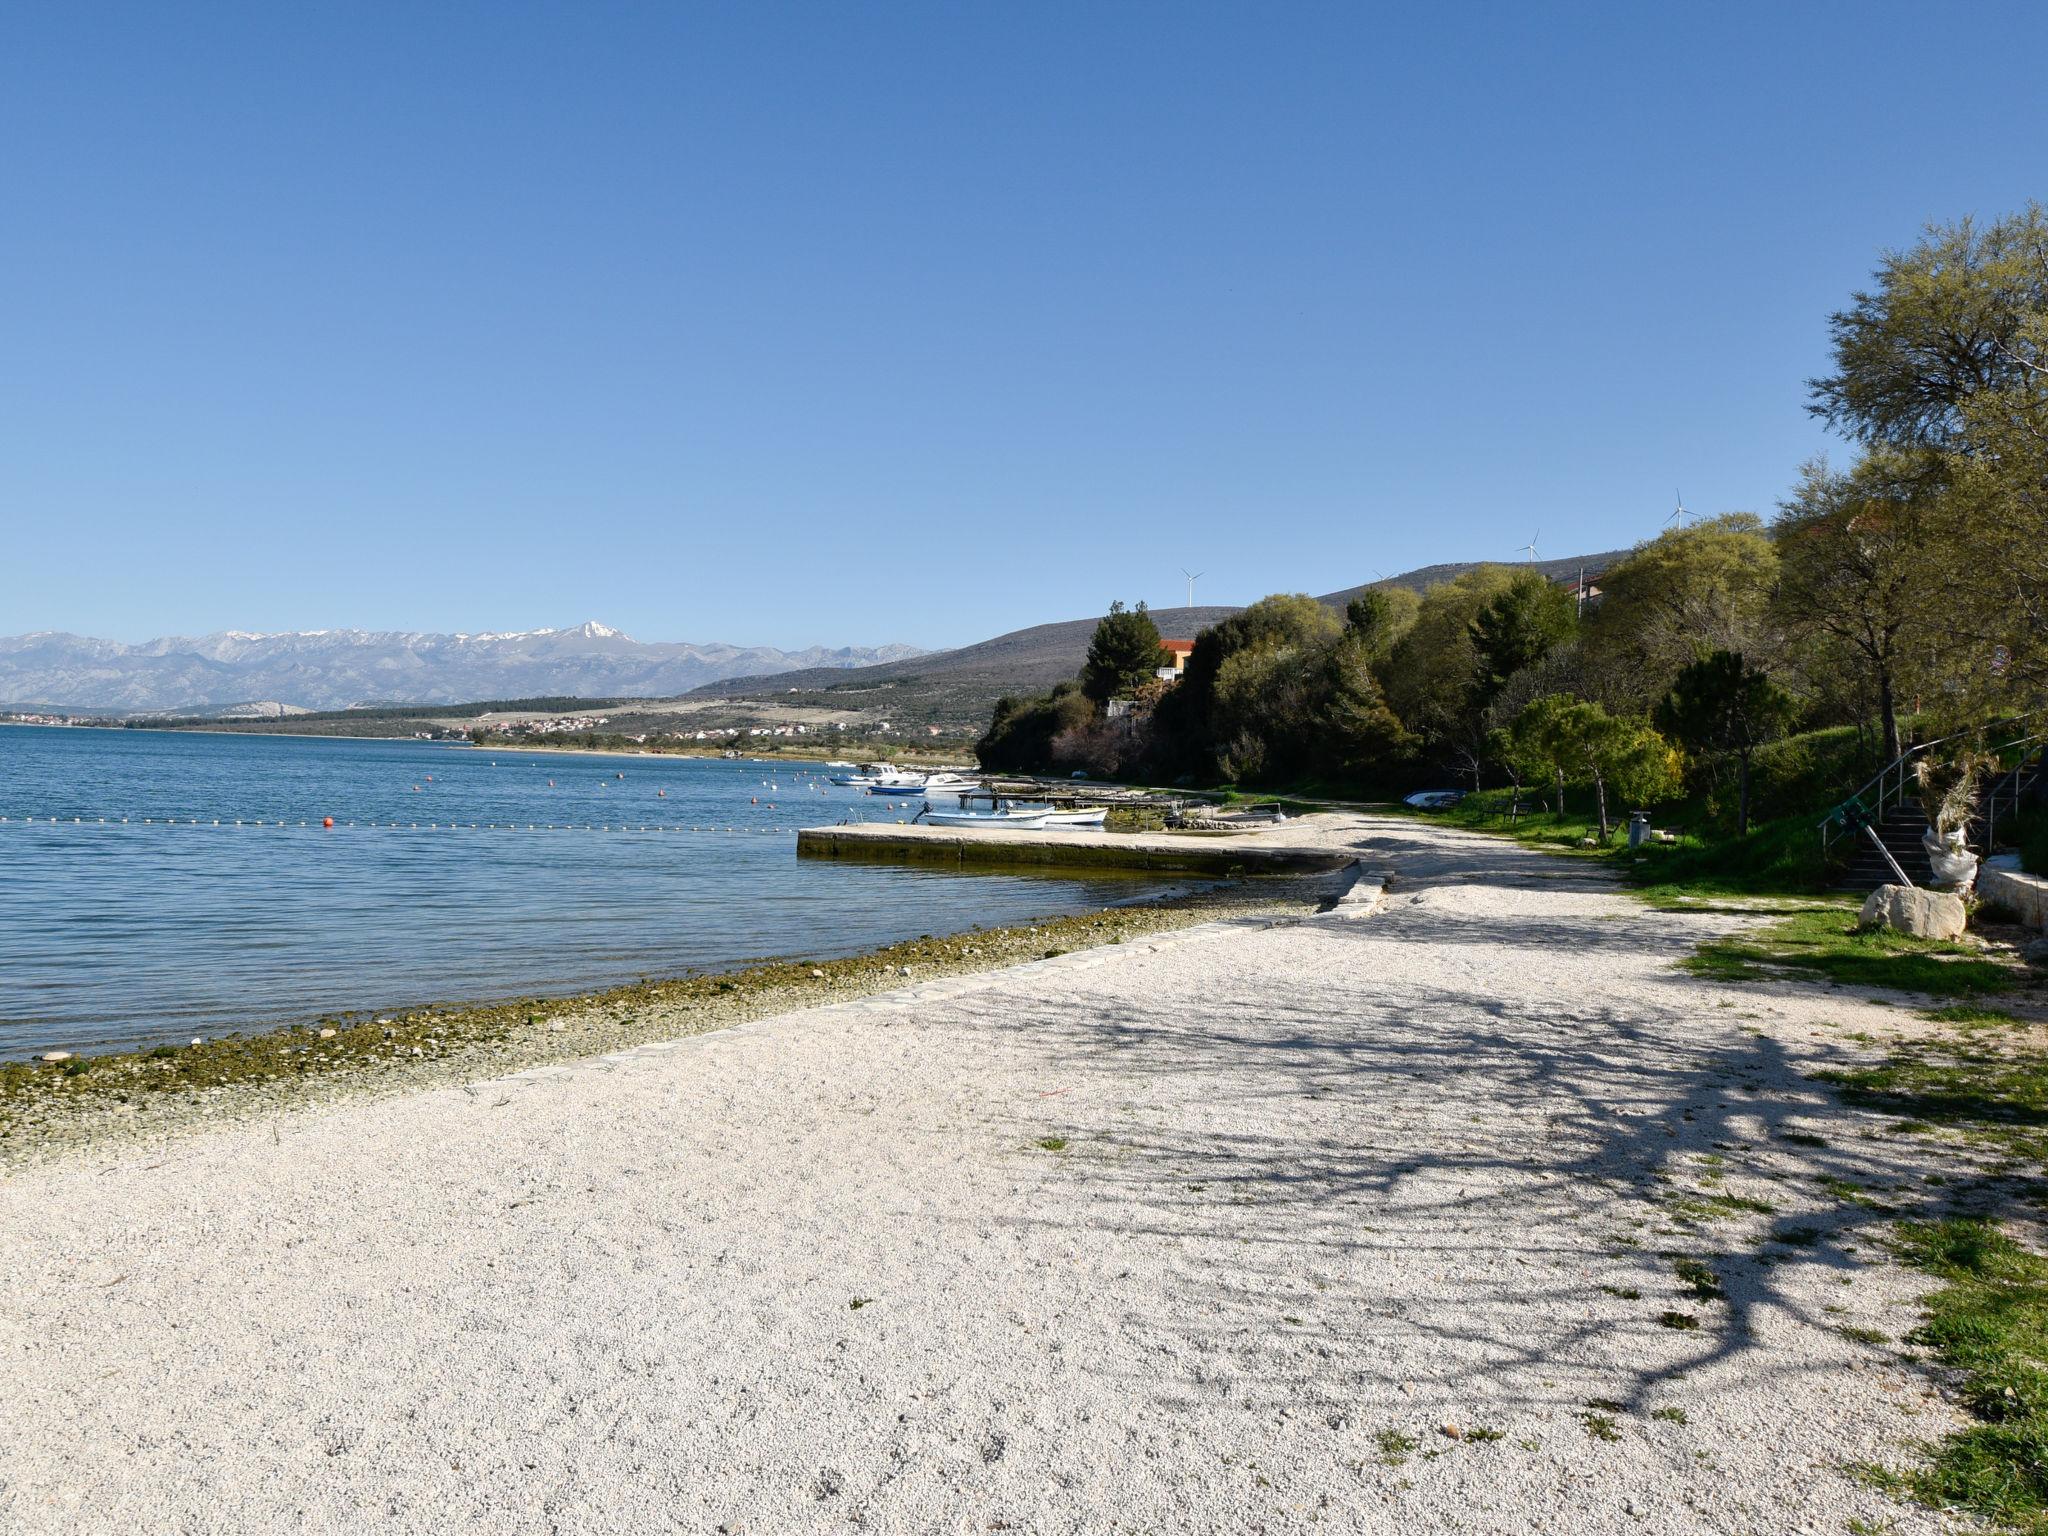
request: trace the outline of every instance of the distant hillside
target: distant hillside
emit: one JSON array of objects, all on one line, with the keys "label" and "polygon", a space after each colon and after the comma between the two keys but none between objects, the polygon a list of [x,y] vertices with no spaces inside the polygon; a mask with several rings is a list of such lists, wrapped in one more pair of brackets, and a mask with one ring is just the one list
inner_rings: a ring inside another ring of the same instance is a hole
[{"label": "distant hillside", "polygon": [[[1077,673],[1098,619],[1089,618],[1038,625],[953,650],[849,670],[807,669],[766,677],[729,679],[695,689],[692,696],[769,698],[830,708],[897,710],[910,723],[955,723],[984,714],[1002,693],[1041,691]],[[1190,636],[1240,610],[1230,606],[1156,609],[1151,614],[1165,636]]]},{"label": "distant hillside", "polygon": [[[852,711],[879,710],[906,724],[958,725],[985,722],[998,696],[1042,691],[1079,673],[1097,617],[1032,626],[964,647],[866,667],[794,670],[770,677],[732,677],[694,689],[693,697],[770,700],[806,707]],[[1492,562],[1436,564],[1322,596],[1319,600],[1339,609],[1370,586],[1396,586],[1421,591]],[[1155,609],[1151,612],[1163,636],[1187,638],[1241,610],[1233,606]],[[1628,553],[1620,551],[1537,562],[1535,568],[1553,580],[1576,579],[1582,567],[1589,577],[1599,574]]]},{"label": "distant hillside", "polygon": [[793,651],[723,644],[643,643],[600,623],[509,633],[455,634],[337,630],[268,634],[228,631],[197,638],[171,637],[131,645],[50,631],[0,639],[0,707],[110,712],[191,714],[232,710],[259,717],[385,701],[433,705],[471,699],[556,695],[588,697],[674,696],[721,677],[857,667],[921,654],[907,645]]},{"label": "distant hillside", "polygon": [[[1367,584],[1324,595],[1320,601],[1341,607],[1373,586],[1402,587],[1419,593],[1488,564],[1502,564],[1520,567],[1524,561],[1443,563],[1422,567]],[[1623,550],[1537,561],[1533,567],[1553,582],[1576,581],[1582,570],[1588,578],[1596,577],[1628,555],[1632,551]]]}]

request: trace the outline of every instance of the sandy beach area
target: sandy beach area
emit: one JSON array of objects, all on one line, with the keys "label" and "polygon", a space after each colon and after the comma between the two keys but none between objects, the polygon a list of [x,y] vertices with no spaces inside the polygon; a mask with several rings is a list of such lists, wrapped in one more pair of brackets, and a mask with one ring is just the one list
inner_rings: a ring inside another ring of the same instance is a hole
[{"label": "sandy beach area", "polygon": [[392,1097],[351,1100],[19,1168],[0,1187],[9,1297],[0,1329],[0,1528],[24,1532],[1101,1532],[1106,1531],[1843,1532],[1852,1517],[1900,1534],[1952,1528],[1857,1479],[1959,1421],[1903,1338],[1927,1281],[1885,1259],[1868,1210],[1827,1194],[1823,1179],[1880,1188],[1923,1179],[1946,1153],[1837,1102],[1809,1073],[1871,1058],[1911,1017],[1822,987],[1706,984],[1672,964],[1743,917],[1649,910],[1588,865],[1406,819],[1336,816],[1314,833],[1392,878],[1371,914],[1229,918],[985,973],[944,977],[693,1037]]}]

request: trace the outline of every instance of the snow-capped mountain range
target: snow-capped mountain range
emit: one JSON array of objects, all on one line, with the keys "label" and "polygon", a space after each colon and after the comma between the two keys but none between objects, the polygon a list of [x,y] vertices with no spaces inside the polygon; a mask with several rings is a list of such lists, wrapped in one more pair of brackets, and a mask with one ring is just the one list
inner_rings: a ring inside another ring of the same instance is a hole
[{"label": "snow-capped mountain range", "polygon": [[503,633],[453,634],[342,629],[270,634],[228,630],[196,638],[166,637],[131,645],[54,631],[0,638],[0,708],[158,713],[208,713],[259,700],[318,710],[368,703],[443,703],[550,696],[599,697],[670,697],[720,679],[819,667],[853,667],[912,657],[919,648],[903,645],[783,650],[722,644],[642,643],[594,620],[575,627]]}]

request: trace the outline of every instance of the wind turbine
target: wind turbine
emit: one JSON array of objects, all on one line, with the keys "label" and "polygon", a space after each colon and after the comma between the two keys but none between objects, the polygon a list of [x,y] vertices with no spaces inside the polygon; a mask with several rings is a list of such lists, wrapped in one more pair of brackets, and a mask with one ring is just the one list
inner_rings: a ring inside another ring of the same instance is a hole
[{"label": "wind turbine", "polygon": [[1182,567],[1182,574],[1187,578],[1188,588],[1187,605],[1191,610],[1194,606],[1195,583],[1204,573],[1192,572]]},{"label": "wind turbine", "polygon": [[1537,548],[1537,541],[1540,537],[1540,528],[1528,543],[1521,548],[1527,555],[1531,563],[1535,563],[1538,557]]},{"label": "wind turbine", "polygon": [[1682,493],[1675,491],[1676,504],[1673,512],[1666,518],[1666,527],[1681,519],[1689,518],[1690,514],[1683,504]]}]

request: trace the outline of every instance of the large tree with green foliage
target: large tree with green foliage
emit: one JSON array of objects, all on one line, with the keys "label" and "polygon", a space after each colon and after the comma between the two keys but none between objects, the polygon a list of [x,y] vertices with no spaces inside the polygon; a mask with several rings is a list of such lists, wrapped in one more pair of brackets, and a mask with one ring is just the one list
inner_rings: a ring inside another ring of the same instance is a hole
[{"label": "large tree with green foliage", "polygon": [[1107,615],[1099,621],[1092,637],[1080,676],[1082,693],[1098,703],[1117,697],[1128,697],[1149,681],[1166,662],[1158,630],[1143,601],[1127,610],[1121,601],[1113,601]]},{"label": "large tree with green foliage", "polygon": [[1447,767],[1468,767],[1473,740],[1484,737],[1476,694],[1479,657],[1473,638],[1473,626],[1482,610],[1515,583],[1517,573],[1509,567],[1489,564],[1467,571],[1451,581],[1431,587],[1422,595],[1414,622],[1394,646],[1382,674],[1389,705],[1406,726],[1421,738],[1425,752]]},{"label": "large tree with green foliage", "polygon": [[1901,753],[1897,695],[1902,673],[1923,655],[1922,637],[1934,618],[1937,587],[1931,577],[1930,499],[1939,495],[1892,449],[1878,449],[1844,474],[1817,460],[1803,466],[1798,487],[1785,504],[1773,528],[1779,554],[1780,575],[1774,610],[1788,633],[1799,638],[1827,637],[1838,643],[1821,649],[1846,655],[1866,675],[1879,712],[1886,761]]},{"label": "large tree with green foliage", "polygon": [[[1165,693],[1153,715],[1162,750],[1161,770],[1209,776],[1225,770],[1224,758],[1230,758],[1228,777],[1239,777],[1256,757],[1249,776],[1272,775],[1267,765],[1297,758],[1297,725],[1281,723],[1307,697],[1301,687],[1342,629],[1336,614],[1310,596],[1294,594],[1268,596],[1199,634],[1179,682]],[[1260,750],[1261,732],[1274,730],[1276,739]],[[1260,692],[1271,684],[1275,697],[1263,700]]]},{"label": "large tree with green foliage", "polygon": [[1557,693],[1534,699],[1494,738],[1493,749],[1517,781],[1549,781],[1555,790],[1555,812],[1561,816],[1564,811],[1564,791],[1575,770],[1566,767],[1571,755],[1567,720],[1579,702],[1567,694]]},{"label": "large tree with green foliage", "polygon": [[1302,775],[1315,757],[1318,717],[1324,698],[1329,653],[1343,632],[1332,610],[1307,597],[1269,598],[1225,622],[1226,626],[1259,610],[1220,663],[1213,684],[1209,718],[1217,767],[1225,778],[1253,782],[1283,782]]},{"label": "large tree with green foliage", "polygon": [[1981,424],[1969,419],[1972,405],[1992,395],[2039,403],[2047,390],[2044,317],[2048,317],[2048,209],[2034,202],[2022,212],[1984,224],[1968,217],[1949,224],[1932,224],[1912,249],[1884,252],[1870,288],[1854,293],[1850,307],[1830,317],[1835,372],[1810,381],[1811,411],[1845,434],[1862,441],[1967,453],[1982,449]]},{"label": "large tree with green foliage", "polygon": [[1376,663],[1385,659],[1398,641],[1414,623],[1420,606],[1420,599],[1416,593],[1401,587],[1370,587],[1348,602],[1345,609],[1345,629],[1361,642],[1369,659]]},{"label": "large tree with green foliage", "polygon": [[1927,579],[1943,588],[1943,625],[1965,649],[1958,672],[1981,708],[2029,708],[2048,698],[2048,210],[2037,204],[1987,224],[1968,219],[1931,227],[1912,249],[1885,253],[1871,285],[1831,320],[1835,372],[1811,382],[1813,412],[1861,442],[1901,450],[1928,487],[1941,489],[1929,519],[1946,559],[1930,559]]},{"label": "large tree with green foliage", "polygon": [[1347,626],[1346,632],[1325,654],[1311,725],[1310,757],[1323,776],[1351,785],[1383,781],[1405,761],[1413,746],[1412,739],[1386,702],[1374,673],[1371,643],[1355,626]]},{"label": "large tree with green foliage", "polygon": [[1717,649],[1756,651],[1769,642],[1769,602],[1777,577],[1778,556],[1759,519],[1747,513],[1729,515],[1670,530],[1639,547],[1600,577],[1603,596],[1588,614],[1584,644],[1590,662],[1603,667],[1615,690],[1615,703],[1647,710],[1686,664]]},{"label": "large tree with green foliage", "polygon": [[1006,696],[997,701],[989,728],[976,744],[977,760],[985,770],[1015,772],[1045,772],[1056,768],[1055,744],[1095,721],[1096,708],[1073,681],[1059,683],[1048,695],[1020,699]]},{"label": "large tree with green foliage", "polygon": [[1556,783],[1560,813],[1566,784],[1590,784],[1595,792],[1599,838],[1604,842],[1611,836],[1609,791],[1631,804],[1646,805],[1675,792],[1680,785],[1676,755],[1661,735],[1641,719],[1612,716],[1597,704],[1559,694],[1533,701],[1495,741],[1508,752],[1515,772],[1529,779],[1549,775]]},{"label": "large tree with green foliage", "polygon": [[1480,701],[1489,703],[1515,674],[1543,659],[1558,644],[1571,635],[1576,625],[1577,604],[1571,593],[1533,570],[1516,572],[1507,585],[1479,610],[1469,624],[1469,635],[1475,654],[1475,686]]},{"label": "large tree with green foliage", "polygon": [[1718,651],[1684,668],[1656,712],[1656,723],[1663,732],[1694,752],[1733,755],[1739,767],[1737,836],[1746,835],[1749,823],[1751,764],[1756,749],[1783,734],[1795,712],[1794,701],[1761,670],[1747,663],[1741,653]]}]

